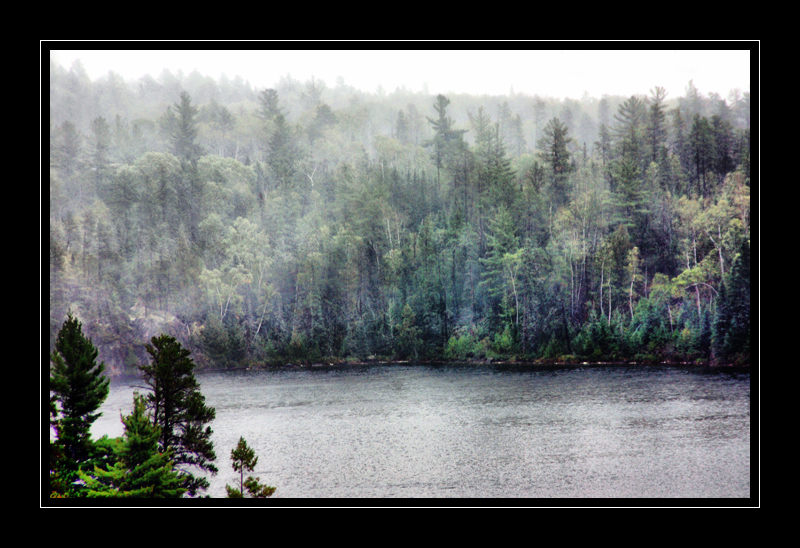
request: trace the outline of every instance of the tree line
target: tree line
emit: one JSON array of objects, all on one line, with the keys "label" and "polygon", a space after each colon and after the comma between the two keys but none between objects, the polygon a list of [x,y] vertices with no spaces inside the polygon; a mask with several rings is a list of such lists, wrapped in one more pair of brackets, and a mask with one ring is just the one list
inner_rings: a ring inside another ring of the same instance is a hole
[{"label": "tree line", "polygon": [[[750,159],[749,92],[702,96],[690,81],[685,96],[669,101],[662,87],[627,98],[556,102],[516,95],[489,108],[466,97],[418,96],[353,95],[343,101],[344,85],[331,90],[313,79],[304,85],[289,81],[231,104],[213,95],[199,107],[190,93],[174,88],[170,103],[151,118],[93,118],[85,135],[76,118],[51,127],[50,212],[51,342],[67,308],[76,308],[91,324],[94,338],[115,351],[114,362],[130,369],[143,358],[144,346],[135,339],[147,321],[160,321],[204,364],[222,367],[347,360],[505,360],[681,361],[747,364],[750,359]],[[51,102],[61,84],[68,88],[69,75],[51,76]],[[128,110],[155,95],[128,93]],[[407,106],[394,110],[392,101],[409,99]]]}]

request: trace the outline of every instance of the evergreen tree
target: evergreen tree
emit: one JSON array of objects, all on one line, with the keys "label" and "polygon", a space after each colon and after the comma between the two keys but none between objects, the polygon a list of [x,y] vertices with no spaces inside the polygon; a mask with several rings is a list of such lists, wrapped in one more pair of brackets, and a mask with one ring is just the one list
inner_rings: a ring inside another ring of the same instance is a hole
[{"label": "evergreen tree", "polygon": [[162,452],[173,450],[175,464],[187,480],[186,486],[190,496],[196,496],[198,491],[209,486],[208,479],[201,477],[195,477],[180,466],[195,466],[214,475],[219,469],[212,463],[216,458],[211,439],[212,429],[207,426],[215,417],[215,409],[205,405],[205,398],[199,390],[199,384],[193,375],[194,363],[190,357],[190,352],[182,347],[173,337],[163,335],[152,338],[146,349],[152,359],[151,365],[138,366],[152,392],[147,395],[147,406],[156,425],[160,428],[159,447]]},{"label": "evergreen tree", "polygon": [[557,118],[552,118],[543,131],[543,136],[539,141],[538,146],[544,161],[550,168],[550,186],[552,198],[556,205],[563,205],[567,203],[569,196],[569,182],[568,175],[572,169],[569,152],[567,147],[572,140],[568,135],[568,127]]},{"label": "evergreen tree", "polygon": [[274,120],[277,115],[283,114],[279,106],[279,100],[277,91],[274,89],[266,89],[260,93],[258,98],[260,109],[256,115],[265,122]]},{"label": "evergreen tree", "polygon": [[282,114],[278,114],[275,118],[275,129],[269,141],[269,152],[267,158],[267,162],[278,182],[278,188],[287,191],[293,189],[293,180],[294,176],[297,171],[297,164],[300,154],[295,143],[295,140],[290,126],[286,123],[285,118]]},{"label": "evergreen tree", "polygon": [[697,193],[703,197],[708,197],[710,189],[706,177],[706,173],[712,169],[714,160],[712,128],[707,119],[695,113],[689,137],[689,147],[691,152],[692,168],[692,179],[697,186]]},{"label": "evergreen tree", "polygon": [[90,339],[83,335],[81,324],[70,312],[56,339],[55,350],[51,355],[50,390],[54,395],[54,400],[60,404],[61,418],[57,420],[58,443],[63,449],[64,463],[68,471],[75,471],[90,458],[91,448],[90,427],[101,414],[97,412],[109,393],[109,379],[104,377],[105,363],[96,364],[98,351]]},{"label": "evergreen tree", "polygon": [[402,311],[402,321],[400,325],[395,326],[396,338],[395,346],[401,359],[407,359],[411,357],[418,358],[418,349],[420,345],[419,335],[420,331],[415,325],[416,317],[409,304],[407,302]]},{"label": "evergreen tree", "polygon": [[722,363],[737,362],[749,363],[750,353],[750,245],[748,240],[743,240],[739,253],[734,260],[731,270],[724,285],[720,288],[717,311],[713,332],[713,350],[715,360]]},{"label": "evergreen tree", "polygon": [[458,142],[462,140],[464,134],[468,130],[459,130],[454,128],[454,122],[452,118],[447,115],[447,107],[451,101],[441,94],[437,98],[434,108],[439,116],[435,119],[426,117],[436,133],[432,140],[426,142],[424,146],[433,146],[433,159],[437,168],[437,186],[439,183],[441,169],[447,167],[453,150],[458,149]]},{"label": "evergreen tree", "polygon": [[395,134],[396,138],[400,143],[407,144],[409,143],[409,134],[410,132],[409,123],[403,111],[404,110],[399,110],[397,115],[396,122]]},{"label": "evergreen tree", "polygon": [[245,492],[249,493],[254,498],[264,498],[269,497],[275,492],[276,488],[274,487],[263,485],[259,483],[260,478],[249,476],[245,481],[244,476],[244,470],[252,472],[257,464],[258,460],[254,450],[248,447],[246,441],[241,436],[237,446],[231,453],[231,457],[233,469],[240,473],[240,488],[236,489],[226,485],[226,490],[228,494],[228,498],[244,498]]},{"label": "evergreen tree", "polygon": [[86,487],[88,497],[161,498],[179,498],[186,492],[185,481],[173,468],[170,451],[160,453],[157,446],[161,430],[149,420],[145,413],[146,403],[144,397],[134,394],[134,411],[122,420],[125,427],[124,440],[118,452],[118,461],[113,465],[107,465],[105,470],[96,465],[92,474],[81,472],[79,474]]},{"label": "evergreen tree", "polygon": [[656,87],[655,90],[651,90],[652,97],[648,99],[649,107],[647,125],[648,139],[648,143],[650,151],[650,161],[654,162],[658,161],[661,148],[666,139],[666,113],[664,107],[664,103],[667,93],[665,89],[661,87]]},{"label": "evergreen tree", "polygon": [[170,107],[162,120],[162,126],[168,134],[173,154],[180,159],[188,161],[196,160],[205,153],[202,148],[196,141],[198,133],[197,121],[198,108],[191,104],[191,96],[183,90],[180,95],[180,102]]}]

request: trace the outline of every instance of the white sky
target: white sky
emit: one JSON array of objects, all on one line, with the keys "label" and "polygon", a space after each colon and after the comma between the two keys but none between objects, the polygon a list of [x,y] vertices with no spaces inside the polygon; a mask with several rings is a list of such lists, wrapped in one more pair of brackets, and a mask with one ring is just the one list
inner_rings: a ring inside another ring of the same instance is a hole
[{"label": "white sky", "polygon": [[[592,97],[599,98],[604,94],[615,95],[649,94],[650,89],[659,86],[666,88],[668,99],[683,96],[690,79],[702,94],[716,92],[725,98],[731,89],[750,90],[750,50],[585,50],[361,50],[228,50],[122,50],[57,50],[50,53],[68,70],[78,58],[93,81],[113,71],[127,80],[136,79],[148,74],[157,79],[165,67],[175,74],[180,68],[186,76],[195,69],[203,75],[217,79],[224,73],[231,81],[239,74],[257,90],[275,86],[281,77],[290,74],[292,78],[304,82],[313,77],[333,89],[340,75],[346,84],[365,91],[374,92],[380,83],[388,94],[402,86],[414,92],[421,91],[425,82],[431,94],[454,92],[477,94],[507,95],[512,87],[516,93],[578,99],[586,92]],[[512,42],[509,46],[535,47],[535,42]]]}]

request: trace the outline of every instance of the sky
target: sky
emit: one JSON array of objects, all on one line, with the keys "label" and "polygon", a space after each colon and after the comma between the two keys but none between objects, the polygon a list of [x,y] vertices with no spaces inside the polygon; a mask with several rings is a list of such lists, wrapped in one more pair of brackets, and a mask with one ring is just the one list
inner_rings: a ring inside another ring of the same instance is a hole
[{"label": "sky", "polygon": [[[467,93],[478,95],[507,95],[511,92],[552,97],[579,99],[585,94],[599,99],[603,94],[629,96],[633,94],[647,94],[657,86],[665,88],[669,98],[683,96],[690,79],[701,94],[716,92],[725,98],[731,89],[750,90],[750,50],[632,50],[526,50],[522,49],[454,50],[337,50],[331,49],[309,50],[143,50],[123,49],[118,50],[53,50],[50,55],[68,70],[78,58],[92,80],[104,77],[110,69],[127,80],[135,80],[147,74],[157,79],[164,68],[187,75],[193,71],[217,79],[223,74],[232,80],[239,75],[257,90],[273,87],[286,75],[302,82],[315,78],[333,89],[342,78],[345,84],[367,92],[374,92],[380,85],[388,94],[403,86],[410,91],[419,92],[426,86],[430,94]],[[534,42],[520,45],[536,46]]]}]

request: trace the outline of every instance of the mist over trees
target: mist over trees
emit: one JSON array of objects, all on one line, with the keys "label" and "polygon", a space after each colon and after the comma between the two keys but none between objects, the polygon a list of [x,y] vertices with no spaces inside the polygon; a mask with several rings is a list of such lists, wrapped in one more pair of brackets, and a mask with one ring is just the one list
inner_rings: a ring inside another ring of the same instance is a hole
[{"label": "mist over trees", "polygon": [[229,367],[376,359],[655,360],[750,363],[750,93],[736,89],[723,96],[687,85],[683,96],[671,97],[658,85],[630,97],[563,99],[517,94],[502,96],[413,93],[405,89],[373,94],[313,79],[303,83],[286,76],[269,89],[253,89],[246,81],[167,71],[127,82],[113,72],[94,82],[77,61],[69,70],[50,64],[49,237],[51,351],[68,310],[73,311],[99,350],[108,373],[132,372],[149,358],[146,342],[165,333],[190,350],[197,366]]}]

